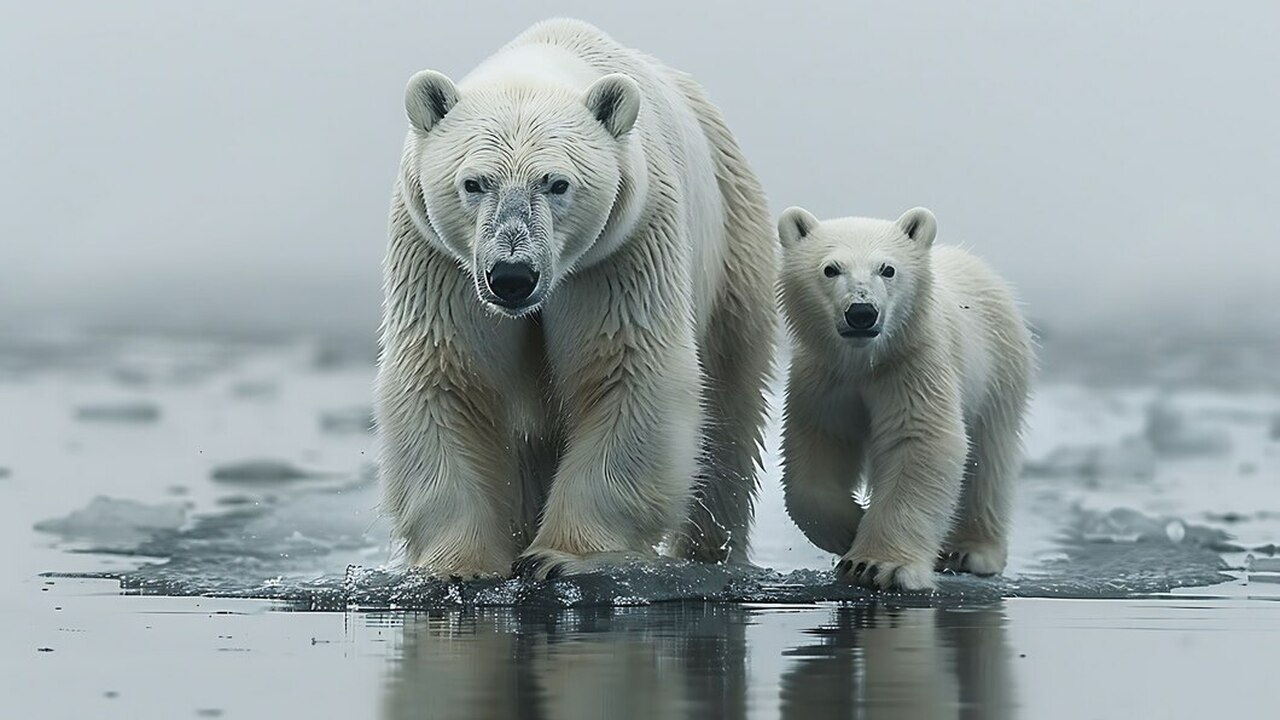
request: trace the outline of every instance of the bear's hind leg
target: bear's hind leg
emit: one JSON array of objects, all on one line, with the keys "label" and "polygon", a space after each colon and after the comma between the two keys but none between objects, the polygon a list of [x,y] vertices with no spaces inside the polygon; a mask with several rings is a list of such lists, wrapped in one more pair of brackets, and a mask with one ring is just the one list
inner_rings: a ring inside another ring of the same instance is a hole
[{"label": "bear's hind leg", "polygon": [[995,575],[1003,571],[1007,561],[1008,533],[1021,454],[1021,445],[1019,435],[1020,415],[1007,413],[978,418],[971,429],[971,448],[966,463],[962,494],[954,525],[943,548],[938,568],[981,575]]},{"label": "bear's hind leg", "polygon": [[698,480],[688,518],[674,542],[674,555],[703,562],[748,562],[749,536],[758,486],[756,477],[767,405],[764,392],[772,361],[774,328],[768,308],[759,309],[760,318],[747,322],[738,318],[751,312],[744,305],[770,303],[773,297],[745,298],[739,296],[726,299],[716,311],[700,358],[705,377],[703,395],[705,417]]},{"label": "bear's hind leg", "polygon": [[703,397],[706,418],[699,476],[688,519],[676,534],[673,551],[677,556],[703,561],[748,562],[749,535],[754,512],[763,428],[767,412],[766,387],[771,375],[778,320],[776,297],[776,233],[762,188],[718,109],[709,101],[700,85],[683,75],[677,81],[696,113],[709,145],[724,214],[722,273],[699,348],[699,360],[705,382]]},{"label": "bear's hind leg", "polygon": [[518,524],[519,528],[518,546],[521,551],[528,546],[537,532],[538,525],[563,448],[563,440],[556,433],[548,433],[543,436],[530,437],[518,442],[518,455],[520,486],[520,500]]}]

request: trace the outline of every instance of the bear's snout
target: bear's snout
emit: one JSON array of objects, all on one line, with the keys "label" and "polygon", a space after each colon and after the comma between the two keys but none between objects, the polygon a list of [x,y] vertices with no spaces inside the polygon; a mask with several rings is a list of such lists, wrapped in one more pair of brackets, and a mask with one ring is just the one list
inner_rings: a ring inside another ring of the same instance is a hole
[{"label": "bear's snout", "polygon": [[845,319],[850,328],[857,331],[866,331],[874,328],[878,321],[879,317],[878,309],[870,303],[852,303],[844,313]]},{"label": "bear's snout", "polygon": [[496,263],[486,275],[486,282],[490,290],[502,305],[508,308],[519,308],[532,294],[538,283],[539,275],[529,264],[521,262],[500,262]]}]

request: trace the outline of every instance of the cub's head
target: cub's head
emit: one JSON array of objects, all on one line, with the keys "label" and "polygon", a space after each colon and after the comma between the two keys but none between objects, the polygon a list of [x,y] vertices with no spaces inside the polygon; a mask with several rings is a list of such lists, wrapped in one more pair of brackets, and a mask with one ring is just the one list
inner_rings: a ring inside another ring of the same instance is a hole
[{"label": "cub's head", "polygon": [[424,70],[409,80],[404,101],[411,128],[402,167],[402,180],[409,214],[423,233],[472,273],[479,298],[496,311],[515,317],[534,311],[600,237],[616,202],[630,145],[627,141],[640,109],[640,90],[631,78],[618,74],[601,77],[584,94],[553,86],[529,83],[486,85],[462,92],[443,74]]},{"label": "cub's head", "polygon": [[793,332],[802,339],[815,342],[840,342],[855,347],[873,347],[890,340],[913,314],[920,289],[930,282],[930,251],[938,228],[932,212],[921,207],[909,211],[896,221],[861,218],[844,218],[821,222],[803,208],[793,207],[783,212],[778,223],[784,258],[781,279],[783,306]]}]

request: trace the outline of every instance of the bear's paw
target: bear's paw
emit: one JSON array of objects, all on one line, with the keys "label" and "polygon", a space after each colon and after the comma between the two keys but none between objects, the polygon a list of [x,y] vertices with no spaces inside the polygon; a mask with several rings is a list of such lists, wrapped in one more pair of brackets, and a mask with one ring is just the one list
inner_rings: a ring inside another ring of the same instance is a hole
[{"label": "bear's paw", "polygon": [[934,570],[929,562],[907,562],[886,560],[855,555],[851,551],[836,565],[835,572],[837,579],[867,588],[889,590],[928,591],[935,589]]},{"label": "bear's paw", "polygon": [[963,543],[952,547],[945,548],[938,558],[935,568],[940,571],[947,571],[955,573],[969,573],[980,576],[992,576],[1000,574],[1006,565],[1007,552],[1003,547],[989,543]]}]

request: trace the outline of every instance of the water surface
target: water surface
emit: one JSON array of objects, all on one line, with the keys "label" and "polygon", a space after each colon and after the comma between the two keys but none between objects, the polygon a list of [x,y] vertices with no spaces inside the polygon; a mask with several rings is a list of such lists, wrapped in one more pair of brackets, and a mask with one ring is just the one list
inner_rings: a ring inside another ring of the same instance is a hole
[{"label": "water surface", "polygon": [[832,582],[830,557],[810,546],[784,515],[777,478],[777,427],[771,428],[754,548],[759,569],[733,569],[668,562],[543,583],[516,581],[441,582],[402,571],[377,505],[367,418],[372,366],[363,350],[313,344],[71,335],[12,340],[0,349],[0,529],[14,563],[0,584],[4,717],[660,717],[1204,717],[1266,717],[1277,704],[1268,684],[1280,662],[1280,387],[1250,347],[1207,362],[1191,349],[1158,367],[1159,383],[1097,370],[1116,364],[1114,349],[1092,348],[1046,378],[1035,399],[1009,572],[1001,579],[943,576],[937,594],[879,594]]}]

